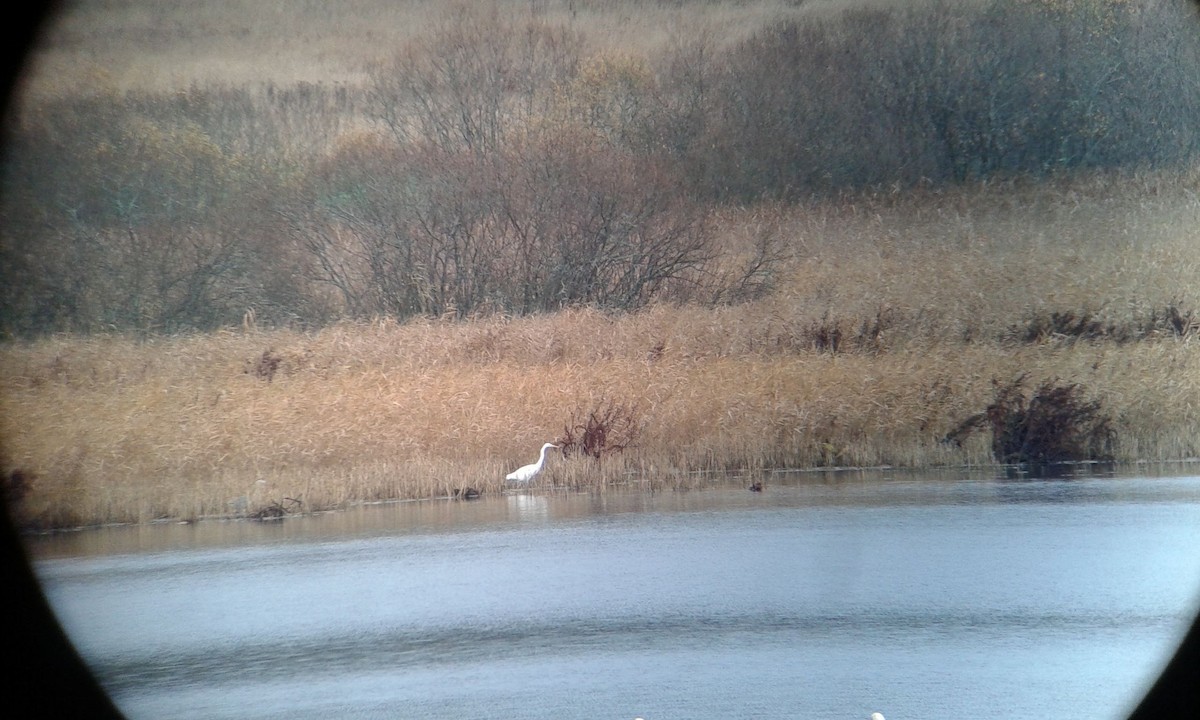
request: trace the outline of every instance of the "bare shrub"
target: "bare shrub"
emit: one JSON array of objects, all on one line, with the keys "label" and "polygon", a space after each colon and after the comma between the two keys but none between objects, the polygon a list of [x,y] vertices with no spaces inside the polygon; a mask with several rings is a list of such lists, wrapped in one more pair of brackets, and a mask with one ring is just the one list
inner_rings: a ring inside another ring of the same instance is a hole
[{"label": "bare shrub", "polygon": [[704,268],[715,256],[706,209],[682,195],[678,181],[661,165],[597,144],[592,136],[565,129],[554,129],[518,149],[516,172],[504,195],[508,203],[505,211],[513,235],[519,295],[512,298],[513,307],[522,312],[553,309],[582,304],[633,311],[656,298],[689,300]]},{"label": "bare shrub", "polygon": [[[685,197],[665,167],[605,145],[594,135],[569,126],[546,126],[500,149],[485,152],[447,151],[431,145],[400,146],[372,139],[350,140],[313,171],[305,200],[288,210],[295,237],[309,249],[317,278],[339,290],[351,314],[469,316],[487,308],[524,314],[586,304],[608,309],[634,310],[658,298],[681,300],[713,294],[712,279],[721,279],[705,267],[715,258],[706,209]],[[761,273],[771,258],[763,258],[754,270]]]},{"label": "bare shrub", "polygon": [[788,235],[784,228],[784,212],[780,206],[762,205],[740,214],[733,221],[718,217],[714,222],[714,234],[720,236],[720,252],[705,270],[712,276],[705,282],[711,289],[711,304],[733,304],[756,300],[766,296],[777,287],[780,272],[796,251],[796,239]]},{"label": "bare shrub", "polygon": [[303,507],[303,502],[295,498],[286,497],[281,500],[274,500],[248,514],[247,517],[257,520],[279,520],[291,514],[301,512]]},{"label": "bare shrub", "polygon": [[606,144],[619,149],[644,155],[652,153],[655,143],[653,121],[655,112],[654,101],[660,94],[651,67],[645,58],[627,53],[604,52],[582,61],[577,73],[563,93],[563,100],[570,118],[593,133]]},{"label": "bare shrub", "polygon": [[1027,398],[1024,387],[1026,376],[1022,375],[1008,384],[995,383],[995,396],[984,412],[968,418],[947,436],[946,440],[958,444],[978,428],[987,427],[992,431],[992,454],[999,463],[1039,465],[1089,460],[1112,460],[1115,437],[1112,420],[1099,401],[1085,399],[1079,384],[1046,380]]},{"label": "bare shrub", "polygon": [[565,457],[576,456],[590,457],[598,461],[611,454],[622,452],[633,445],[640,430],[639,412],[636,406],[604,399],[590,410],[574,412],[560,439],[562,452]]},{"label": "bare shrub", "polygon": [[257,359],[246,362],[246,368],[244,372],[267,382],[271,382],[279,368],[282,361],[280,356],[273,354],[272,349],[266,349]]},{"label": "bare shrub", "polygon": [[432,25],[429,32],[417,38],[389,60],[371,67],[368,94],[371,100],[371,113],[401,144],[430,143],[444,152],[472,151],[483,152],[497,150],[514,130],[543,112],[556,87],[572,75],[579,60],[580,37],[564,25],[551,25],[532,17],[524,21],[512,19],[496,5],[482,8],[467,2],[450,6]]}]

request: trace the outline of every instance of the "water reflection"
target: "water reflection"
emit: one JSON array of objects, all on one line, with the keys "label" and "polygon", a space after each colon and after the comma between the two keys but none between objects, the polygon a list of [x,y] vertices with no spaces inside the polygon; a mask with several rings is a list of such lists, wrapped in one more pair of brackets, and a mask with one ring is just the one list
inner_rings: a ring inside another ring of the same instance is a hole
[{"label": "water reflection", "polygon": [[549,518],[549,501],[546,496],[523,493],[506,495],[507,504],[510,511],[510,517],[522,523],[530,523],[544,521]]},{"label": "water reflection", "polygon": [[270,523],[238,521],[114,528],[31,539],[49,596],[82,653],[129,717],[634,717],[866,717],[873,708],[898,717],[988,716],[1002,694],[1008,718],[1067,716],[1084,702],[1100,716],[1119,717],[1165,660],[1200,601],[1200,477],[1027,480],[987,477],[889,473],[775,473],[758,494],[741,482],[686,492],[516,492],[474,500],[384,504]]},{"label": "water reflection", "polygon": [[922,471],[918,472],[889,469],[767,473],[764,493],[747,492],[743,482],[688,491],[630,492],[512,491],[471,501],[437,500],[368,504],[339,511],[266,522],[235,519],[216,519],[193,523],[162,523],[98,528],[27,537],[27,546],[39,558],[113,555],[214,547],[283,544],[324,539],[473,531],[516,523],[537,523],[636,513],[728,512],[769,507],[885,507],[938,504],[1119,502],[1124,503],[1189,501],[1194,491],[1194,478],[1162,472],[1158,476],[1124,477],[1111,473],[1099,478],[1051,479],[1013,477],[1004,469]]}]

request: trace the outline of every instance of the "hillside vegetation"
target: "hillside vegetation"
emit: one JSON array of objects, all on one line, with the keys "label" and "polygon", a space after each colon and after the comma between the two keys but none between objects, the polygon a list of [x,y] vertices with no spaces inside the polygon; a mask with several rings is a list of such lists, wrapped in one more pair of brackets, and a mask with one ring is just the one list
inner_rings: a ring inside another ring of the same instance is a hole
[{"label": "hillside vegetation", "polygon": [[688,485],[703,471],[1074,460],[1167,461],[1200,457],[1197,229],[1200,225],[1200,22],[1190,4],[1165,0],[980,0],[976,2],[594,2],[388,3],[362,0],[344,15],[318,3],[81,5],[47,36],[10,123],[0,222],[0,467],[25,523],[38,526],[229,515],[263,516],[367,501],[498,490],[505,471],[530,461],[544,440],[567,441],[541,482],[576,487]]},{"label": "hillside vegetation", "polygon": [[[579,305],[631,311],[657,301],[721,304],[762,296],[794,242],[724,235],[719,219],[728,208],[836,197],[865,190],[911,190],[1018,177],[1046,179],[1084,172],[1187,168],[1200,148],[1200,36],[1192,4],[1177,0],[1002,0],[940,3],[500,2],[485,3],[357,3],[359,15],[308,2],[222,6],[154,3],[124,7],[106,31],[101,8],[80,7],[94,24],[69,23],[43,54],[47,69],[60,67],[70,47],[107,49],[112,57],[59,76],[34,73],[11,123],[0,219],[0,332],[25,338],[49,331],[162,333],[229,327],[252,308],[261,324],[314,328],[340,319],[545,312]],[[121,79],[110,73],[136,62],[118,53],[150,52],[141,62],[188,72],[200,60],[235,62],[240,38],[269,50],[294,31],[291,49],[350,45],[364,18],[375,18],[380,40],[330,52],[330,79],[277,81],[269,52],[259,82],[247,80],[243,66],[170,85]]]}]

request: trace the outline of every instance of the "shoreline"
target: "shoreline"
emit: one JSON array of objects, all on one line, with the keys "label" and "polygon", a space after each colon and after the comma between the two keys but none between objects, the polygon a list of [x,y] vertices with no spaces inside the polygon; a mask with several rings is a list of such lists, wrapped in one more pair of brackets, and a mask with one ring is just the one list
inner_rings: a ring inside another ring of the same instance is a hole
[{"label": "shoreline", "polygon": [[[835,467],[779,468],[746,472],[741,475],[724,475],[726,481],[716,480],[709,483],[666,488],[673,492],[701,491],[733,485],[737,477],[753,478],[765,473],[769,475],[818,475],[848,473],[878,473],[897,471],[907,474],[926,474],[959,471],[976,474],[986,471],[1014,473],[1008,480],[1029,482],[1093,479],[1101,476],[1076,473],[1083,468],[1106,466],[1111,474],[1135,476],[1134,469],[1144,467],[1183,469],[1190,465],[1200,469],[1200,457],[1159,461],[1138,460],[1120,463],[1093,460],[1056,463],[1050,470],[1071,470],[1071,475],[1056,473],[1038,474],[1026,472],[1020,465],[1006,464],[911,467],[880,466],[866,467]],[[106,529],[219,522],[274,522],[343,512],[368,507],[431,502],[471,502],[479,498],[464,499],[445,495],[433,497],[418,497],[363,501],[314,511],[299,511],[268,518],[260,518],[247,515],[213,515],[184,520],[173,518],[157,518],[142,522],[114,522],[66,527],[32,528],[17,528],[22,537],[41,537]],[[592,493],[624,490],[647,493],[663,492],[661,488],[636,487],[631,483],[616,483],[586,488],[535,485],[523,488],[508,487],[479,497],[532,494],[547,495],[562,493]],[[716,476],[714,471],[694,470],[686,474]],[[1161,474],[1170,477],[1183,477],[1187,475],[1170,472]]]}]

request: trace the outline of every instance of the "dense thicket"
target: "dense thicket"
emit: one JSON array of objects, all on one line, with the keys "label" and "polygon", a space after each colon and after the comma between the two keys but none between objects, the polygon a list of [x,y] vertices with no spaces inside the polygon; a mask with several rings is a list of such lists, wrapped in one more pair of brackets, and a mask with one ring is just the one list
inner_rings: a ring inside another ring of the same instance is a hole
[{"label": "dense thicket", "polygon": [[721,203],[793,198],[882,184],[952,183],[1005,175],[1042,175],[1099,168],[1168,167],[1194,162],[1200,150],[1200,25],[1190,4],[1179,0],[998,0],[859,9],[782,19],[731,45],[704,33],[677,39],[645,57],[610,50],[583,54],[580,28],[463,5],[448,11],[419,39],[373,65],[363,86],[193,87],[178,93],[118,92],[99,84],[86,93],[28,101],[10,121],[0,234],[0,332],[10,335],[114,328],[158,332],[225,326],[252,309],[261,322],[315,324],[346,316],[533,312],[580,304],[632,310],[656,299],[714,302],[746,297],[769,287],[770,248],[740,248],[736,259],[714,238],[709,215]]}]

